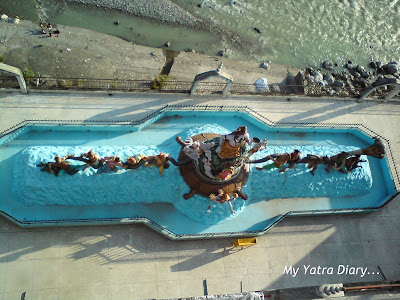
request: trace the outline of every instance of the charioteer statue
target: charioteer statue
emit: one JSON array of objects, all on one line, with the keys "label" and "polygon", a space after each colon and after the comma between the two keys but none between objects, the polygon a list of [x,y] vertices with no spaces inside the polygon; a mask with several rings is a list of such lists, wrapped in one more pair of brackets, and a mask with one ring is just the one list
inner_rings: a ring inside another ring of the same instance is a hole
[{"label": "charioteer statue", "polygon": [[[187,141],[183,141],[181,137],[176,138],[177,142],[183,147],[179,157],[179,162],[187,162],[180,165],[180,171],[185,181],[191,189],[189,193],[185,194],[183,198],[187,199],[197,194],[208,197],[212,194],[216,195],[222,192],[231,197],[236,192],[242,199],[247,199],[247,195],[243,194],[241,190],[242,186],[246,183],[249,172],[249,168],[246,162],[252,154],[266,147],[267,141],[261,141],[257,138],[250,139],[246,126],[240,126],[234,131],[226,135],[222,135],[211,133],[204,133],[191,137]],[[187,158],[191,158],[188,162]]]}]

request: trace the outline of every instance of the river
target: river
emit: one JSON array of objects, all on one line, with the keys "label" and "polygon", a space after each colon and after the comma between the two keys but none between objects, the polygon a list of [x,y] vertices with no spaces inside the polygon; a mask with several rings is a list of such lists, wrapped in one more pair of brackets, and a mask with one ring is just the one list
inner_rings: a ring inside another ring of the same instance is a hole
[{"label": "river", "polygon": [[174,25],[170,25],[116,11],[107,10],[93,6],[84,6],[59,0],[1,0],[0,5],[0,13],[35,21],[43,20],[58,24],[86,28],[120,37],[138,44],[154,47],[161,47],[168,41],[172,50],[182,50],[191,49],[214,56],[222,49],[227,49],[226,53],[230,58],[260,61],[268,60],[277,63],[298,67],[317,66],[327,59],[341,65],[351,58],[353,62],[366,65],[371,59],[387,62],[400,60],[400,0],[274,0],[174,0],[173,2],[193,15],[240,36],[244,42],[239,46],[233,44],[223,35]]}]

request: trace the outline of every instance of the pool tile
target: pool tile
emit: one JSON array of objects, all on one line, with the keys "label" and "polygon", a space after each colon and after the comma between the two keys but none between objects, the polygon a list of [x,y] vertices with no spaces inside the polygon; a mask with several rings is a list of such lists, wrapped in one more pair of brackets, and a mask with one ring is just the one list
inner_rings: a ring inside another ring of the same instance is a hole
[{"label": "pool tile", "polygon": [[37,290],[48,289],[53,289],[58,288],[59,284],[58,279],[58,275],[60,271],[60,259],[48,259],[44,260],[34,260],[33,271],[33,290],[39,289]]},{"label": "pool tile", "polygon": [[11,261],[7,263],[6,275],[5,286],[5,292],[15,292],[22,291],[31,290],[33,286],[33,267],[34,263],[30,260],[26,260],[24,261]]},{"label": "pool tile", "polygon": [[63,259],[60,261],[59,284],[59,288],[81,287],[85,287],[85,280],[84,276],[85,272],[85,263],[84,259]]},{"label": "pool tile", "polygon": [[109,283],[112,284],[132,283],[133,281],[133,267],[132,262],[128,262],[124,263],[111,263],[108,265],[109,269],[108,274],[109,272]]},{"label": "pool tile", "polygon": [[133,268],[133,283],[141,283],[156,282],[157,278],[156,266],[156,262],[154,261],[142,261],[140,262],[133,262],[132,266]]},{"label": "pool tile", "polygon": [[156,261],[156,277],[158,282],[161,281],[175,281],[180,279],[179,273],[179,269],[173,267],[179,264],[179,260],[177,259],[167,259],[165,260]]},{"label": "pool tile", "polygon": [[87,248],[86,241],[86,232],[80,228],[75,229],[69,228],[60,232],[60,258],[64,258],[79,259],[86,257],[87,253],[86,252]]},{"label": "pool tile", "polygon": [[206,278],[208,295],[220,295],[228,293],[226,285],[225,277],[220,277],[218,278]]},{"label": "pool tile", "polygon": [[181,293],[180,280],[171,280],[169,281],[157,281],[156,285],[157,287],[157,298],[177,298],[181,297]]},{"label": "pool tile", "polygon": [[39,289],[37,290],[33,290],[30,292],[26,294],[26,299],[45,300],[59,300],[59,290],[57,289]]},{"label": "pool tile", "polygon": [[247,266],[246,258],[245,249],[233,249],[225,256],[223,258],[224,263],[225,267],[236,267]]},{"label": "pool tile", "polygon": [[42,249],[41,245],[36,243],[36,239],[37,235],[35,232],[29,231],[23,232],[16,232],[9,235],[9,240],[8,253],[7,257],[8,261],[22,260],[30,260],[34,258],[36,252]]},{"label": "pool tile", "polygon": [[226,275],[226,280],[225,278],[226,285],[226,289],[227,293],[231,294],[232,293],[238,293],[250,291],[249,286],[248,280],[248,276],[235,276],[235,274],[231,274],[233,275],[231,276]]},{"label": "pool tile", "polygon": [[211,257],[211,260],[208,256],[208,258],[204,260],[204,257],[202,257],[202,264],[201,271],[202,269],[203,278],[222,277],[224,277],[226,268],[223,258],[224,257],[219,255],[215,255]]},{"label": "pool tile", "polygon": [[110,299],[109,298],[109,285],[97,285],[95,286],[90,286],[85,288],[85,293],[86,299],[106,300]]},{"label": "pool tile", "polygon": [[[133,284],[134,290],[134,299],[140,300],[145,299],[154,299],[158,298],[157,289],[157,284],[154,280],[153,282],[147,282],[135,283]],[[159,297],[161,298],[165,298],[163,294],[161,293]]]},{"label": "pool tile", "polygon": [[84,287],[80,287],[76,286],[78,287],[60,287],[58,292],[59,298],[59,300],[72,300],[70,299],[77,300],[86,300],[88,299],[86,295],[86,288]]},{"label": "pool tile", "polygon": [[85,284],[86,286],[99,285],[104,285],[109,284],[109,267],[108,263],[102,261],[92,257],[87,257],[85,258],[84,267],[84,272]]},{"label": "pool tile", "polygon": [[109,287],[109,300],[116,300],[133,299],[134,297],[134,284],[130,283],[131,284],[110,284]]},{"label": "pool tile", "polygon": [[44,231],[46,232],[34,231],[34,238],[37,245],[40,245],[40,249],[32,253],[32,259],[56,259],[60,257],[60,231]]},{"label": "pool tile", "polygon": [[179,271],[179,275],[181,280],[186,279],[186,280],[191,279],[202,279],[203,275],[202,270],[203,270],[202,261],[200,256],[193,256],[189,257],[179,258],[179,262],[178,265],[176,265],[172,266],[172,270],[176,270],[177,267]]},{"label": "pool tile", "polygon": [[[11,299],[20,299],[21,297],[21,293],[23,292],[5,292],[1,298],[0,296],[0,299],[8,300]],[[31,292],[30,290],[24,290],[26,293],[27,294],[29,295]],[[2,298],[3,297],[5,298]]]},{"label": "pool tile", "polygon": [[203,280],[201,279],[181,279],[180,282],[181,293],[181,297],[193,297],[201,295],[203,295]]}]

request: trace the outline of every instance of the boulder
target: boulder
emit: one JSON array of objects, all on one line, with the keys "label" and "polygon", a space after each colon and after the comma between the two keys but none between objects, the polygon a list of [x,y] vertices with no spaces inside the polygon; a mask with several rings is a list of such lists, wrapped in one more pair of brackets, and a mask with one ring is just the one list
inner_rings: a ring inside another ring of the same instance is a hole
[{"label": "boulder", "polygon": [[368,71],[365,71],[361,72],[360,76],[361,74],[361,77],[366,78],[367,78],[372,74]]},{"label": "boulder", "polygon": [[350,63],[346,63],[344,66],[345,68],[351,70],[349,69],[353,69],[353,65]]},{"label": "boulder", "polygon": [[383,67],[385,71],[387,74],[394,75],[394,74],[399,72],[400,70],[400,68],[398,64],[393,62],[388,64],[387,64]]},{"label": "boulder", "polygon": [[269,70],[270,68],[270,64],[269,66],[266,62],[262,62],[260,65],[260,68],[265,68],[263,69]]},{"label": "boulder", "polygon": [[333,65],[333,63],[329,61],[324,61],[323,64],[323,68],[330,70],[332,69]]},{"label": "boulder", "polygon": [[364,70],[365,70],[363,66],[359,65],[356,66],[356,71],[361,74]]},{"label": "boulder", "polygon": [[268,92],[269,90],[268,83],[266,78],[259,78],[254,84],[257,91],[260,92]]},{"label": "boulder", "polygon": [[275,93],[280,93],[281,90],[278,84],[275,84],[271,86],[271,91]]},{"label": "boulder", "polygon": [[330,74],[326,74],[324,77],[324,81],[326,81],[327,85],[333,85],[335,81],[335,78]]},{"label": "boulder", "polygon": [[320,72],[316,71],[314,71],[314,81],[319,84],[323,86],[325,86],[325,82],[324,81],[323,76]]},{"label": "boulder", "polygon": [[345,83],[344,82],[340,80],[336,80],[334,83],[334,86],[341,88],[344,88],[345,87]]}]

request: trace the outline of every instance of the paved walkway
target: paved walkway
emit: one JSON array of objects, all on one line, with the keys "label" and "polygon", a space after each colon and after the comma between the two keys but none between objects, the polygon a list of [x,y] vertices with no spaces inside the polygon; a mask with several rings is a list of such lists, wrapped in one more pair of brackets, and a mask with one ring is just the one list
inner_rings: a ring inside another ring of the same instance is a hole
[{"label": "paved walkway", "polygon": [[[142,225],[21,229],[0,216],[0,300],[19,299],[21,291],[27,291],[27,299],[130,299],[184,297],[203,295],[205,279],[209,294],[219,294],[334,283],[381,281],[381,276],[376,274],[378,265],[388,280],[400,280],[400,197],[398,197],[377,213],[361,215],[306,217],[285,219],[266,234],[258,238],[258,245],[242,250],[230,250],[232,239],[193,241],[171,241]],[[225,99],[210,96],[189,98],[185,95],[135,94],[94,94],[45,93],[24,95],[17,93],[0,93],[0,131],[26,119],[78,119],[113,120],[138,119],[167,104],[246,105],[274,121],[362,123],[383,136],[390,139],[395,160],[400,162],[400,105],[396,103],[383,104],[375,102],[357,103],[351,100],[343,101],[332,100],[271,98],[259,97],[230,97]],[[370,273],[364,276],[348,274],[337,275],[338,265],[367,268]],[[333,274],[305,274],[304,266],[314,267],[333,267]],[[286,265],[300,268],[297,276],[283,274]]]}]

